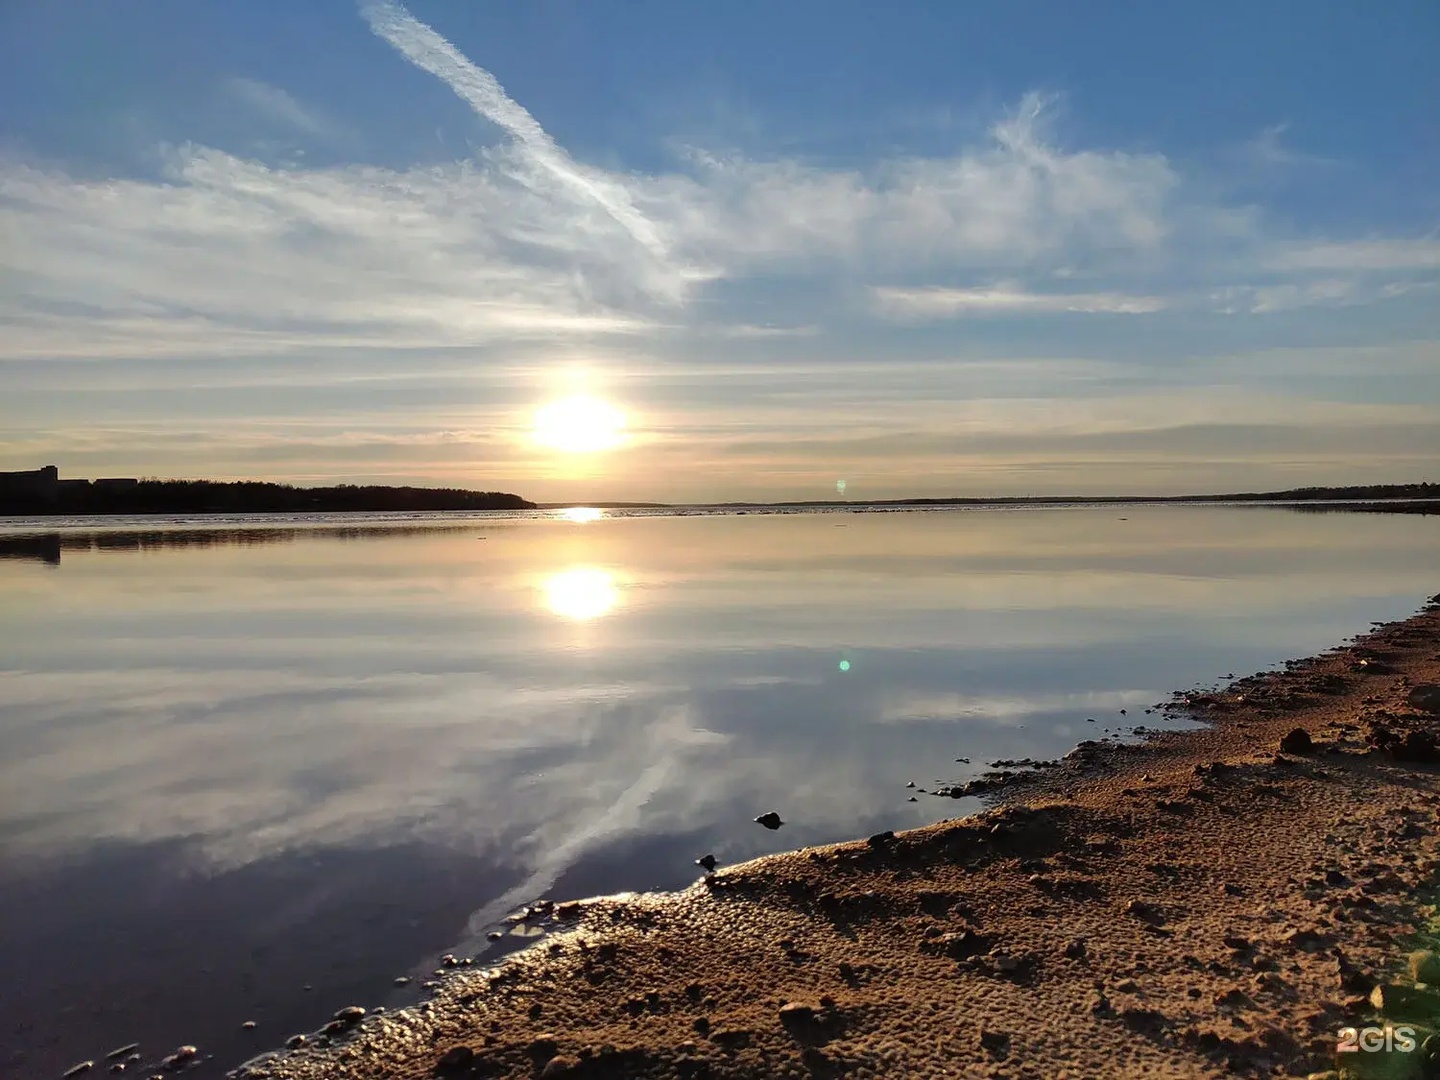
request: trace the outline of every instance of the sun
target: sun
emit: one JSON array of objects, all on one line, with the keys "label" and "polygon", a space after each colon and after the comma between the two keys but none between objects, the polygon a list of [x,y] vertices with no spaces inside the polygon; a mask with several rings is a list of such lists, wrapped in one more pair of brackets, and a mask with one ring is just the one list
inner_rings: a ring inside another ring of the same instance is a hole
[{"label": "sun", "polygon": [[552,449],[568,453],[591,453],[611,449],[621,444],[625,425],[624,415],[618,408],[600,399],[581,395],[554,401],[539,409],[535,416],[533,435],[537,442]]}]

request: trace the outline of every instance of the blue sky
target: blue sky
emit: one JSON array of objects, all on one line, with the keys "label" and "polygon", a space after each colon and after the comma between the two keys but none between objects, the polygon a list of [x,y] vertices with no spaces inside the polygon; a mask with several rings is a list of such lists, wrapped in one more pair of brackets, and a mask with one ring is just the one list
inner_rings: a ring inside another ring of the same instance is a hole
[{"label": "blue sky", "polygon": [[[851,496],[1230,490],[1325,482],[1440,479],[1440,73],[1440,11],[1433,3],[1001,4],[322,3],[98,2],[0,8],[0,468],[55,462],[68,474],[208,475],[500,486],[544,499],[822,498],[843,476]],[[626,416],[624,440],[602,453],[564,453],[532,437],[536,409],[577,392],[610,402]]]}]

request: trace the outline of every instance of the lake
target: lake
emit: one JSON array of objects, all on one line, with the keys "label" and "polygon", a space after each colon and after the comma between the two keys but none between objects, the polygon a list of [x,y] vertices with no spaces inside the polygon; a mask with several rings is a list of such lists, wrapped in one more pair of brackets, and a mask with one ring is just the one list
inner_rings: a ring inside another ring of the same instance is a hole
[{"label": "lake", "polygon": [[[1112,507],[1059,509],[667,514],[631,512],[159,521],[0,524],[0,1026],[0,1075],[42,1078],[136,1040],[148,1058],[187,1042],[216,1057],[194,1075],[215,1075],[352,1005],[403,1005],[445,952],[495,956],[524,939],[486,940],[499,919],[525,901],[689,885],[706,851],[723,862],[961,815],[979,806],[916,791],[973,777],[995,758],[1057,757],[1079,741],[1167,722],[1144,711],[1174,691],[1272,667],[1412,613],[1438,588],[1440,516],[1298,512],[1274,507]],[[772,833],[752,821],[772,809],[787,823]]]}]

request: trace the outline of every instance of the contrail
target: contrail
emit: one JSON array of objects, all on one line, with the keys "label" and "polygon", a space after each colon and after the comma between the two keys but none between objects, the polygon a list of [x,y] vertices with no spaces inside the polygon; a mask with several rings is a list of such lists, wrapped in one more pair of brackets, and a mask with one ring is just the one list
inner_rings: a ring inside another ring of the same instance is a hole
[{"label": "contrail", "polygon": [[529,112],[509,96],[492,74],[469,61],[454,45],[427,25],[415,18],[397,0],[361,0],[360,10],[375,34],[391,45],[416,66],[440,79],[482,116],[509,132],[528,154],[532,162],[587,199],[598,204],[652,254],[664,258],[667,248],[651,222],[635,208],[628,197],[615,186],[587,177],[563,149],[558,146]]}]

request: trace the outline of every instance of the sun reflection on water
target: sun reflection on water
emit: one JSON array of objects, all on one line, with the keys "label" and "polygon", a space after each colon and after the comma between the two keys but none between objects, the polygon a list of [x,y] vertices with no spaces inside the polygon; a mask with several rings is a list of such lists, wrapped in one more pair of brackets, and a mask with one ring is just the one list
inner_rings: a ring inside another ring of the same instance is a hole
[{"label": "sun reflection on water", "polygon": [[570,507],[560,511],[560,517],[565,520],[576,523],[586,523],[596,521],[603,517],[603,510],[593,507]]},{"label": "sun reflection on water", "polygon": [[606,615],[615,607],[619,597],[615,576],[610,571],[592,567],[576,567],[554,574],[545,580],[544,589],[546,606],[555,614],[573,621],[587,621]]}]

